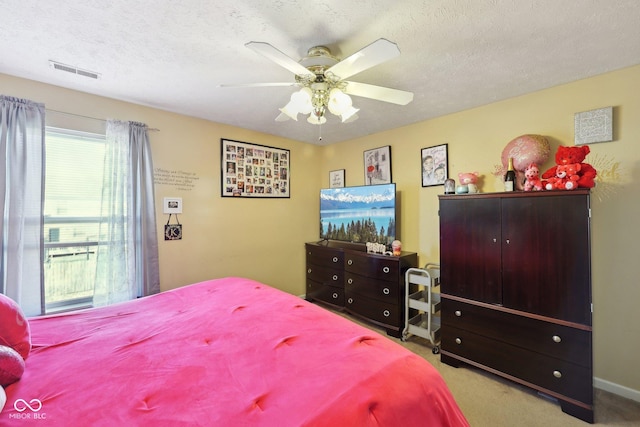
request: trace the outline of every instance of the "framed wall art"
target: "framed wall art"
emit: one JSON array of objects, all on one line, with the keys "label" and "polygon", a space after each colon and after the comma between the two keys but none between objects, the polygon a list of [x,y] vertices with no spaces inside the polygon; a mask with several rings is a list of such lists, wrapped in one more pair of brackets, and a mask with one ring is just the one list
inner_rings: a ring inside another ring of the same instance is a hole
[{"label": "framed wall art", "polygon": [[330,188],[340,188],[345,186],[345,169],[341,169],[341,170],[330,171],[330,176],[329,174],[330,182]]},{"label": "framed wall art", "polygon": [[575,114],[574,123],[575,130],[574,141],[574,145],[581,145],[602,142],[609,142],[613,140],[613,122],[612,118],[613,106],[579,113]]},{"label": "framed wall art", "polygon": [[222,172],[221,189],[222,197],[276,198],[290,198],[290,150],[225,139],[221,139],[221,166]]},{"label": "framed wall art", "polygon": [[422,187],[443,185],[448,176],[448,143],[421,149],[421,155]]},{"label": "framed wall art", "polygon": [[386,146],[370,150],[364,151],[364,162],[365,184],[368,185],[387,184],[392,182],[391,163],[391,146]]}]

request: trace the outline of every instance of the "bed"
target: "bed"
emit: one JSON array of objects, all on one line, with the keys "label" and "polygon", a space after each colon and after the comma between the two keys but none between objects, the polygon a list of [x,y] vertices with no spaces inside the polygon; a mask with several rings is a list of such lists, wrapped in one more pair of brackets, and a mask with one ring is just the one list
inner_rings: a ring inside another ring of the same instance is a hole
[{"label": "bed", "polygon": [[113,306],[29,319],[32,346],[21,379],[6,388],[7,403],[0,414],[0,425],[14,425],[164,426],[469,426],[439,373],[426,361],[385,337],[302,299],[249,279],[225,278],[199,283]]}]

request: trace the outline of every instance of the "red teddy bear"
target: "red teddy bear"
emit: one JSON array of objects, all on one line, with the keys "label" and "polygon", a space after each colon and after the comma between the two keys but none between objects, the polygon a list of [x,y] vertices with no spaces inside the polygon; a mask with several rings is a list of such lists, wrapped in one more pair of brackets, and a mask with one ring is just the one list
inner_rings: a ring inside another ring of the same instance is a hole
[{"label": "red teddy bear", "polygon": [[577,164],[557,165],[556,172],[556,176],[548,179],[545,184],[545,189],[550,190],[556,189],[563,190],[572,190],[578,188],[578,182],[580,178],[579,173],[581,169],[581,163],[575,163]]},{"label": "red teddy bear", "polygon": [[578,172],[577,186],[583,188],[593,188],[595,185],[595,180],[597,173],[596,169],[592,166],[583,162],[586,157],[590,152],[589,146],[575,146],[571,147],[559,146],[555,156],[556,166],[552,167],[542,174],[543,179],[557,178],[557,169],[560,165],[579,164],[580,168]]}]

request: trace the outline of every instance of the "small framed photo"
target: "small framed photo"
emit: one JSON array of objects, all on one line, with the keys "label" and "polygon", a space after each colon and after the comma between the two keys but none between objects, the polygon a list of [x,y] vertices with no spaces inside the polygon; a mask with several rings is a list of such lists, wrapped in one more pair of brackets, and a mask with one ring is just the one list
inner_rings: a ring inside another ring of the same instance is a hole
[{"label": "small framed photo", "polygon": [[163,214],[182,214],[182,198],[170,197],[165,197],[163,201]]},{"label": "small framed photo", "polygon": [[421,155],[422,187],[444,185],[445,180],[448,179],[448,143],[421,149]]},{"label": "small framed photo", "polygon": [[392,182],[391,159],[391,146],[386,146],[370,150],[364,151],[364,159],[365,185],[371,185],[384,184]]},{"label": "small framed photo", "polygon": [[340,188],[345,186],[345,169],[340,169],[342,170],[338,170],[330,171],[329,175],[330,181],[330,188]]}]

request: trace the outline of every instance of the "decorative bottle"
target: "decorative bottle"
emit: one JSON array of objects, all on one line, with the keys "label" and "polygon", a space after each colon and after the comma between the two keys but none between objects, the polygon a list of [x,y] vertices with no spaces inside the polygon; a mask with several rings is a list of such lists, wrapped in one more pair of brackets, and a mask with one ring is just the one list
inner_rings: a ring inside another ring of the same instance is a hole
[{"label": "decorative bottle", "polygon": [[505,173],[504,180],[505,191],[514,191],[515,188],[515,184],[516,176],[513,165],[513,158],[510,157],[509,159],[507,172]]}]

